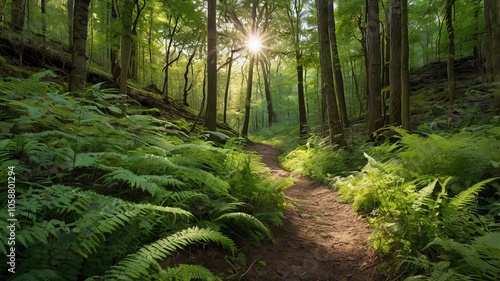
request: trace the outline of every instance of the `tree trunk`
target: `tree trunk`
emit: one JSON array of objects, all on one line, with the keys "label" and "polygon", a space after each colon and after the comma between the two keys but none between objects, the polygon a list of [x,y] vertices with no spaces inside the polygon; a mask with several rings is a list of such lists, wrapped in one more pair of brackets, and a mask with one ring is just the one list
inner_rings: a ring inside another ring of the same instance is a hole
[{"label": "tree trunk", "polygon": [[19,32],[23,30],[25,21],[25,4],[26,6],[25,0],[14,0],[12,1],[11,12],[11,17],[10,22],[9,24],[12,29]]},{"label": "tree trunk", "polygon": [[379,8],[378,0],[368,0],[368,19],[367,42],[368,55],[367,74],[368,72],[367,80],[369,127],[369,131],[370,137],[377,130],[382,127],[383,123],[381,103],[381,60],[380,37]]},{"label": "tree trunk", "polygon": [[250,120],[251,98],[252,93],[253,77],[253,71],[255,58],[255,54],[250,54],[251,57],[249,63],[249,73],[247,79],[247,86],[245,102],[245,110],[243,123],[242,132],[242,136],[245,137],[248,135],[248,129]]},{"label": "tree trunk", "polygon": [[302,22],[301,16],[303,7],[302,0],[295,0],[293,3],[293,7],[289,4],[287,4],[287,13],[292,35],[293,35],[295,54],[296,63],[297,83],[298,103],[299,111],[299,131],[301,137],[305,137],[308,131],[307,126],[307,118],[304,97],[304,80],[303,82],[304,73],[302,61],[302,51],[300,48],[300,33]]},{"label": "tree trunk", "polygon": [[449,110],[452,111],[451,107],[453,106],[455,97],[455,82],[456,84],[455,77],[454,67],[455,47],[454,36],[453,21],[452,17],[453,7],[455,0],[447,0],[447,3],[445,17],[447,31],[448,37],[448,60],[447,64],[448,86],[448,94],[449,106],[450,106]]},{"label": "tree trunk", "polygon": [[198,48],[199,38],[194,48],[192,53],[188,58],[188,60],[186,64],[185,69],[183,76],[184,77],[183,96],[183,103],[185,106],[189,106],[189,102],[188,104],[187,99],[190,89],[191,90],[193,83],[189,83],[189,77],[188,77],[190,69],[194,68],[193,67],[193,60],[196,54],[197,46]]},{"label": "tree trunk", "polygon": [[401,92],[402,90],[401,99],[401,111],[402,127],[407,130],[410,130],[410,100],[409,77],[409,53],[408,30],[408,0],[402,0],[401,11],[401,76]]},{"label": "tree trunk", "polygon": [[264,88],[267,106],[268,120],[268,126],[270,126],[275,122],[274,117],[275,115],[273,107],[272,100],[270,85],[270,67],[262,60],[260,60],[260,63],[263,75],[264,81]]},{"label": "tree trunk", "polygon": [[[243,137],[247,137],[250,119],[251,103],[251,98],[253,82],[253,70],[255,61],[257,54],[255,53],[250,53],[250,58],[249,73],[247,79],[247,87],[245,103],[245,111],[243,125],[242,129],[242,133],[241,133]],[[252,35],[256,33],[257,10],[258,0],[253,0],[252,3],[252,31],[251,29]]]},{"label": "tree trunk", "polygon": [[491,0],[484,0],[484,21],[485,25],[484,30],[484,44],[485,66],[485,81],[489,83],[493,82],[493,66],[492,53],[491,48],[492,50],[492,28],[491,23],[490,12]]},{"label": "tree trunk", "polygon": [[[492,78],[495,85],[494,88],[494,99],[492,111],[493,115],[498,115],[500,111],[500,40],[492,40],[491,54],[490,55],[492,62]],[[495,0],[490,2],[490,14],[491,26],[492,38],[500,38],[500,2]]]},{"label": "tree trunk", "polygon": [[118,82],[119,77],[121,72],[121,68],[118,60],[119,40],[119,32],[114,31],[112,27],[113,23],[117,21],[118,17],[117,6],[118,5],[117,0],[111,0],[111,20],[110,24],[111,42],[110,41],[111,46],[110,50],[111,70],[113,82],[114,81]]},{"label": "tree trunk", "polygon": [[87,37],[88,13],[90,2],[90,0],[82,0],[76,2],[73,19],[73,36],[72,40],[73,44],[72,53],[72,68],[70,72],[69,83],[69,91],[75,94],[80,94],[84,91],[86,79],[86,62],[87,58],[86,53]]},{"label": "tree trunk", "polygon": [[390,12],[390,63],[389,67],[390,95],[390,121],[391,125],[397,126],[401,124],[401,82],[401,6],[401,0],[390,0],[389,6]]},{"label": "tree trunk", "polygon": [[73,30],[74,30],[73,26],[74,18],[75,0],[69,0],[67,1],[68,19],[68,36],[69,36],[68,40],[68,44],[69,50],[72,50],[73,42]]},{"label": "tree trunk", "polygon": [[223,120],[224,123],[227,124],[227,110],[229,93],[229,89],[231,76],[233,60],[234,52],[236,51],[232,50],[230,52],[230,57],[228,60],[227,79],[225,87],[224,100]]},{"label": "tree trunk", "polygon": [[127,84],[129,68],[130,64],[131,52],[132,40],[131,33],[132,23],[132,19],[134,7],[134,0],[126,0],[123,2],[122,15],[122,28],[121,51],[120,57],[121,63],[121,68],[119,81],[120,87],[120,93],[125,99],[127,95]]},{"label": "tree trunk", "polygon": [[343,78],[339,56],[336,37],[336,33],[335,20],[333,0],[328,0],[328,14],[329,36],[330,40],[332,57],[333,61],[333,68],[336,94],[338,99],[338,104],[340,112],[340,117],[343,127],[348,127],[348,119],[345,98]]},{"label": "tree trunk", "polygon": [[216,0],[208,0],[208,9],[207,13],[208,19],[208,40],[207,63],[207,76],[208,81],[207,94],[207,116],[205,121],[205,125],[209,130],[214,131],[216,130],[217,102],[217,45],[216,22]]},{"label": "tree trunk", "polygon": [[336,98],[334,92],[333,77],[332,62],[328,30],[328,4],[323,0],[316,0],[317,18],[318,28],[321,74],[321,88],[323,95],[326,99],[329,133],[329,139],[331,144],[337,144],[344,148],[346,144],[344,136],[342,124],[340,120]]}]

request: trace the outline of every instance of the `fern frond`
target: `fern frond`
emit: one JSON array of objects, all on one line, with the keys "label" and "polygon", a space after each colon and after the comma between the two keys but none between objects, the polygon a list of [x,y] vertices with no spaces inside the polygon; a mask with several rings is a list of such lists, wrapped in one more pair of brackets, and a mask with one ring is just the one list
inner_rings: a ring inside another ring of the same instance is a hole
[{"label": "fern frond", "polygon": [[58,275],[58,274],[55,270],[49,269],[33,269],[29,271],[28,272],[17,275],[12,279],[9,280],[16,281],[50,281],[65,280],[65,279]]},{"label": "fern frond", "polygon": [[106,279],[132,280],[146,278],[149,273],[150,266],[158,266],[158,260],[164,259],[173,253],[190,245],[201,243],[215,243],[232,252],[237,248],[233,241],[219,232],[208,229],[201,229],[196,227],[192,227],[178,232],[163,239],[158,240],[150,244],[143,247],[135,253],[129,255],[120,261],[117,265],[113,266],[105,272],[104,277]]},{"label": "fern frond", "polygon": [[[271,232],[260,220],[253,216],[245,213],[239,212],[235,212],[233,213],[227,213],[222,215],[215,220],[215,222],[225,222],[227,227],[236,225],[240,229],[250,234],[251,238],[258,239],[262,237],[269,239],[274,238]],[[227,222],[231,222],[229,225]]]},{"label": "fern frond", "polygon": [[169,281],[190,281],[194,279],[197,280],[204,280],[209,281],[222,280],[216,276],[209,270],[203,266],[186,264],[181,264],[176,267],[170,267],[166,269],[159,272],[155,278],[156,280]]},{"label": "fern frond", "polygon": [[132,188],[138,188],[150,194],[155,197],[163,193],[164,190],[160,188],[157,184],[153,182],[151,176],[147,175],[137,175],[131,171],[123,168],[116,168],[111,172],[104,176],[104,184],[109,185],[113,185],[117,182],[124,182],[128,184]]},{"label": "fern frond", "polygon": [[484,185],[499,178],[491,178],[477,183],[453,197],[447,205],[443,210],[443,219],[450,221],[452,220],[464,212],[467,212],[479,193],[484,187]]}]

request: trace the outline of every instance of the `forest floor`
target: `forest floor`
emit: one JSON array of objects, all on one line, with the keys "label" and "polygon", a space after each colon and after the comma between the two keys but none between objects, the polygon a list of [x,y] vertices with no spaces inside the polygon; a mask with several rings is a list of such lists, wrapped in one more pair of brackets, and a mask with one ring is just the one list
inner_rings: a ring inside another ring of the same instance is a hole
[{"label": "forest floor", "polygon": [[[309,281],[318,280],[367,281],[381,279],[376,269],[377,263],[376,257],[368,245],[367,238],[371,233],[367,222],[359,217],[357,213],[353,211],[350,205],[340,201],[336,192],[309,179],[294,176],[295,184],[285,190],[285,194],[298,204],[288,204],[285,211],[284,227],[276,229],[274,241],[262,242],[260,246],[246,245],[241,249],[250,265],[248,269],[242,273],[241,280],[305,280]],[[278,161],[279,149],[269,145],[260,143],[249,144],[246,149],[260,154],[264,163],[271,169],[272,173],[280,177],[291,177],[290,173],[282,169]]]}]

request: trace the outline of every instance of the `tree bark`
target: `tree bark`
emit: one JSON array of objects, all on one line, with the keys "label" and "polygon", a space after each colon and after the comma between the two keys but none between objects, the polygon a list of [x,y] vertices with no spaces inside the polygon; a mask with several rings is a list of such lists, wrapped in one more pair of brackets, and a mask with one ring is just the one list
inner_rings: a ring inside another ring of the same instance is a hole
[{"label": "tree bark", "polygon": [[307,136],[308,131],[307,124],[307,118],[305,104],[304,83],[303,79],[304,75],[302,60],[302,51],[300,48],[300,36],[301,24],[302,20],[301,17],[303,6],[302,0],[295,0],[293,7],[289,4],[287,4],[287,15],[289,20],[291,31],[293,37],[295,56],[296,63],[297,83],[298,102],[299,114],[299,128],[300,136],[303,137]]},{"label": "tree bark", "polygon": [[[251,104],[251,100],[253,81],[253,70],[257,54],[253,53],[250,53],[250,58],[249,73],[247,79],[247,86],[245,104],[245,111],[243,125],[242,129],[242,133],[241,133],[243,137],[247,137],[250,119]],[[257,10],[258,0],[252,0],[252,13],[251,17],[252,21],[252,28],[251,33],[254,34],[256,33],[257,19]]]},{"label": "tree bark", "polygon": [[409,52],[408,29],[408,0],[402,0],[401,11],[401,34],[402,38],[401,43],[401,88],[402,93],[401,106],[401,111],[402,127],[407,130],[410,130],[410,100],[409,77]]},{"label": "tree bark", "polygon": [[333,0],[328,0],[328,18],[330,42],[331,46],[331,50],[333,62],[333,68],[336,94],[338,99],[338,103],[340,112],[340,117],[343,127],[348,127],[348,118],[346,105],[345,98],[343,78],[342,72],[337,45],[336,32],[335,20]]},{"label": "tree bark", "polygon": [[69,0],[67,1],[68,19],[68,36],[69,36],[68,40],[68,44],[69,50],[72,50],[73,42],[73,29],[74,16],[75,4],[75,0]]},{"label": "tree bark", "polygon": [[275,122],[274,119],[275,115],[272,102],[272,96],[270,86],[270,67],[263,61],[265,60],[260,60],[260,63],[263,75],[264,83],[264,88],[266,100],[268,117],[268,126],[270,126]]},{"label": "tree bark", "polygon": [[390,124],[396,126],[401,125],[401,74],[401,0],[390,0],[390,63],[389,67],[390,95]]},{"label": "tree bark", "polygon": [[123,4],[122,19],[122,28],[121,51],[120,57],[121,59],[121,68],[119,81],[120,87],[120,93],[125,99],[127,95],[127,84],[130,62],[131,57],[132,35],[131,37],[132,20],[134,5],[134,1],[138,0],[125,0]]},{"label": "tree bark", "polygon": [[73,25],[72,52],[72,68],[70,72],[69,83],[69,91],[75,94],[80,94],[84,91],[86,79],[86,62],[87,58],[86,53],[88,22],[88,11],[91,0],[82,0],[80,1],[76,1],[74,11],[73,22],[72,27]]},{"label": "tree bark", "polygon": [[214,131],[216,130],[217,102],[217,50],[216,17],[216,0],[208,0],[208,40],[207,63],[207,76],[208,81],[207,92],[207,113],[205,121],[205,125],[209,130]]},{"label": "tree bark", "polygon": [[11,19],[9,24],[12,29],[19,32],[23,30],[25,21],[25,4],[26,6],[25,0],[13,0],[11,5]]},{"label": "tree bark", "polygon": [[447,4],[446,8],[445,19],[448,37],[448,60],[447,64],[448,86],[448,94],[449,106],[450,106],[449,110],[452,111],[451,107],[453,106],[455,98],[455,90],[456,86],[454,66],[455,50],[454,34],[452,14],[453,10],[453,7],[455,0],[447,0]]},{"label": "tree bark", "polygon": [[229,89],[231,76],[233,60],[234,52],[236,51],[232,50],[230,52],[230,57],[228,60],[227,78],[225,87],[224,100],[223,120],[224,123],[227,124],[227,110],[229,93]]},{"label": "tree bark", "polygon": [[[498,115],[500,112],[500,40],[492,40],[491,54],[492,66],[492,77],[494,84],[494,99],[492,111],[493,115]],[[493,0],[490,3],[490,14],[491,26],[492,38],[500,38],[500,2]]]},{"label": "tree bark", "polygon": [[489,83],[493,82],[493,69],[492,50],[491,52],[492,46],[492,28],[491,23],[490,12],[491,0],[484,0],[484,25],[485,23],[484,32],[484,44],[485,66],[485,81]]},{"label": "tree bark", "polygon": [[379,7],[378,0],[368,0],[368,19],[367,42],[368,55],[367,74],[368,72],[367,80],[369,127],[369,131],[370,137],[377,130],[382,127],[383,123],[381,103],[381,61],[380,38]]},{"label": "tree bark", "polygon": [[320,61],[321,71],[321,88],[323,95],[326,99],[330,144],[337,144],[343,147],[346,145],[341,121],[339,115],[336,98],[335,99],[333,80],[332,60],[330,50],[330,46],[328,30],[328,10],[327,3],[323,0],[316,0],[317,18],[319,42]]}]

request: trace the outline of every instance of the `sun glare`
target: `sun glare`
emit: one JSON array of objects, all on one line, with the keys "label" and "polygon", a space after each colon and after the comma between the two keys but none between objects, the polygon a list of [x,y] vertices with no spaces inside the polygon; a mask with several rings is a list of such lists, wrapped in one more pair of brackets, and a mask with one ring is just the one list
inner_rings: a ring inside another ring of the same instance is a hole
[{"label": "sun glare", "polygon": [[253,53],[257,53],[261,51],[262,47],[262,39],[256,36],[252,36],[248,38],[247,43],[247,48]]}]

